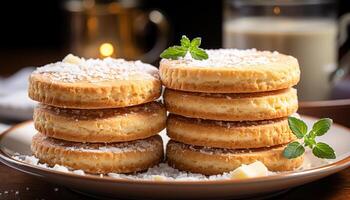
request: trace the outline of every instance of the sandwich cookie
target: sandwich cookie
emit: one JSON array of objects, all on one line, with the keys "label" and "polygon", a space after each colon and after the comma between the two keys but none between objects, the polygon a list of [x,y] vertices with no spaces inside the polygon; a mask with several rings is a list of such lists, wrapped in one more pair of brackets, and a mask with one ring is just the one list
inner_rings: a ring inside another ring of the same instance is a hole
[{"label": "sandwich cookie", "polygon": [[245,50],[231,49],[218,49],[216,50],[206,50],[209,57],[207,60],[196,60],[188,56],[176,60],[166,59],[162,59],[160,63],[160,76],[163,83],[167,88],[178,90],[194,92],[219,93],[250,93],[267,91],[283,89],[291,87],[297,84],[300,78],[300,72],[297,59],[291,56],[281,54],[277,52],[261,51],[254,49]]},{"label": "sandwich cookie", "polygon": [[171,113],[192,118],[198,118],[215,120],[234,121],[252,121],[274,119],[288,116],[296,112],[298,108],[298,102],[296,89],[292,88],[266,92],[254,93],[225,94],[203,93],[188,92],[166,89],[164,93],[164,100],[167,110]]},{"label": "sandwich cookie", "polygon": [[231,171],[239,167],[243,164],[250,164],[260,160],[270,171],[288,171],[293,170],[301,166],[303,162],[303,155],[294,159],[288,159],[283,156],[283,151],[286,146],[282,145],[276,147],[252,149],[238,150],[234,150],[215,148],[202,147],[189,145],[177,142],[171,140],[168,144],[166,157],[168,164],[180,170],[189,171],[193,173],[199,173],[207,175],[221,174],[222,173]]},{"label": "sandwich cookie", "polygon": [[115,173],[128,173],[146,170],[147,169],[157,164],[163,160],[163,145],[161,137],[157,135],[146,139],[120,143],[112,143],[108,144],[102,143],[95,144],[71,142],[50,138],[39,133],[33,136],[31,148],[33,153],[42,163],[46,163],[50,166],[58,165],[62,165],[74,170],[78,170],[80,169],[88,173],[98,174]]},{"label": "sandwich cookie", "polygon": [[105,143],[129,141],[139,139],[143,139],[157,134],[165,128],[166,118],[166,111],[163,105],[157,101],[145,104],[123,108],[97,109],[93,110],[71,109],[66,109],[40,104],[34,109],[34,123],[35,127],[38,131],[46,136],[69,141],[84,142],[91,142],[89,143],[100,142]]},{"label": "sandwich cookie", "polygon": [[110,108],[130,106],[141,104],[155,100],[160,96],[161,88],[161,83],[159,79],[158,70],[153,66],[137,61],[128,61],[121,59],[106,58],[102,60],[98,59],[86,59],[68,55],[63,61],[49,64],[39,68],[32,73],[29,79],[29,97],[34,100],[46,104],[58,107],[87,109]]},{"label": "sandwich cookie", "polygon": [[211,147],[234,149],[256,148],[276,146],[277,145],[286,144],[292,141],[296,140],[296,138],[289,128],[287,118],[282,118],[271,120],[237,122],[218,121],[188,118],[176,115],[170,114],[167,120],[167,135],[172,139],[179,142],[192,145]]}]

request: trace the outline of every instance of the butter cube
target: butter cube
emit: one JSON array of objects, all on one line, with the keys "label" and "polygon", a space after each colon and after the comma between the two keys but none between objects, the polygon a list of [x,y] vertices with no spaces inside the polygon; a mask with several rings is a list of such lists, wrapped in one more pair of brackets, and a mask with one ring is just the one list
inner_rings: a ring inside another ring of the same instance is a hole
[{"label": "butter cube", "polygon": [[254,170],[256,173],[257,178],[259,176],[267,176],[268,174],[268,170],[266,166],[261,162],[259,161],[257,161],[253,163],[248,166],[253,169],[254,169]]},{"label": "butter cube", "polygon": [[257,177],[263,176],[267,176],[268,172],[268,170],[265,165],[261,162],[259,161],[257,161],[253,163],[248,165],[244,165],[244,164],[236,169],[229,174],[231,174],[231,178],[236,179],[241,179]]},{"label": "butter cube", "polygon": [[164,176],[156,175],[152,178],[156,181],[164,181],[165,179],[165,177]]},{"label": "butter cube", "polygon": [[79,64],[81,61],[82,60],[78,57],[71,54],[69,54],[61,61],[65,63],[75,64]]}]

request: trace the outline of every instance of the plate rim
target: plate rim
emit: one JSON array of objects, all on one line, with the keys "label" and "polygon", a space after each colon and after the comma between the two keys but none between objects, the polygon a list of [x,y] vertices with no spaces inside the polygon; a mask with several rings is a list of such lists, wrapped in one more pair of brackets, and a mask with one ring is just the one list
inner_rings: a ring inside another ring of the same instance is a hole
[{"label": "plate rim", "polygon": [[[305,170],[294,172],[296,171],[287,172],[280,174],[270,176],[258,177],[246,179],[236,179],[214,180],[177,180],[175,181],[171,180],[153,181],[155,180],[130,179],[114,178],[106,176],[100,177],[101,176],[86,174],[84,176],[72,173],[62,172],[55,170],[48,169],[33,165],[14,159],[5,153],[0,146],[0,162],[10,167],[25,173],[30,174],[34,174],[30,171],[21,169],[19,166],[30,168],[47,173],[66,177],[67,178],[75,178],[93,181],[121,183],[128,184],[136,184],[159,185],[211,185],[244,184],[248,184],[265,181],[276,181],[281,180],[290,179],[316,174],[323,171],[327,172],[327,171],[331,170],[340,171],[337,169],[344,169],[350,166],[350,155],[336,162],[328,164],[323,166]],[[33,120],[29,120],[12,126],[4,131],[0,133],[0,141],[8,134],[16,129],[20,128],[29,124],[33,123]],[[334,123],[333,125],[350,133],[350,128]],[[312,120],[316,120],[319,118],[311,117],[306,115],[302,115],[302,117],[306,117]]]}]

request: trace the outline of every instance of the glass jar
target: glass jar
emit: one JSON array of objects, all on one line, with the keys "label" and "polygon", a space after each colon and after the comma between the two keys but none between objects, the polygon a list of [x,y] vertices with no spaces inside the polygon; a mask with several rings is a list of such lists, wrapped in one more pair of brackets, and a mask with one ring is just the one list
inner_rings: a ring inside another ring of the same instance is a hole
[{"label": "glass jar", "polygon": [[337,13],[336,5],[334,1],[326,0],[266,0],[262,1],[256,0],[226,0],[224,8],[223,41],[224,48],[255,48],[259,50],[265,50],[276,51],[296,57],[298,59],[301,70],[301,80],[297,87],[300,100],[319,100],[328,99],[332,84],[330,80],[331,75],[338,68],[337,59],[338,45],[346,40],[346,34],[341,34],[340,41],[336,40],[340,29],[345,30],[349,20],[347,16],[343,18],[345,23],[340,27],[336,19]]},{"label": "glass jar", "polygon": [[[161,51],[167,47],[169,36],[169,24],[165,17],[160,11],[156,10],[145,11],[141,9],[140,0],[69,0],[65,2],[65,9],[67,13],[69,25],[70,51],[80,56],[91,58],[116,57],[120,57],[128,59],[139,59],[151,63],[158,59]],[[155,27],[150,32],[147,28],[151,26]]]}]

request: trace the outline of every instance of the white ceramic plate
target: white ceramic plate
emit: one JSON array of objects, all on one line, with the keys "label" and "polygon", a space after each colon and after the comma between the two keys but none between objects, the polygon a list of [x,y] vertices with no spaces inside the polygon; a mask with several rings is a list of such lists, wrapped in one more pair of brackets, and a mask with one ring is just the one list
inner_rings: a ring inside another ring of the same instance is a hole
[{"label": "white ceramic plate", "polygon": [[[167,199],[226,199],[254,197],[261,197],[300,185],[317,180],[346,168],[350,165],[350,130],[335,123],[329,132],[319,140],[329,144],[336,150],[337,158],[333,163],[329,164],[322,162],[311,163],[315,166],[307,170],[284,173],[266,177],[254,178],[242,180],[222,180],[200,181],[164,181],[134,180],[118,179],[107,177],[101,177],[93,175],[87,175],[83,176],[71,173],[60,172],[42,168],[22,162],[16,160],[11,157],[17,153],[30,155],[30,149],[31,137],[36,133],[32,122],[26,122],[13,127],[3,133],[0,137],[0,161],[9,166],[28,174],[41,177],[48,181],[59,184],[78,191],[95,195],[106,197],[129,199],[143,198],[144,199],[158,199],[162,198]],[[309,125],[313,123],[315,119],[307,117],[302,117]]]}]

